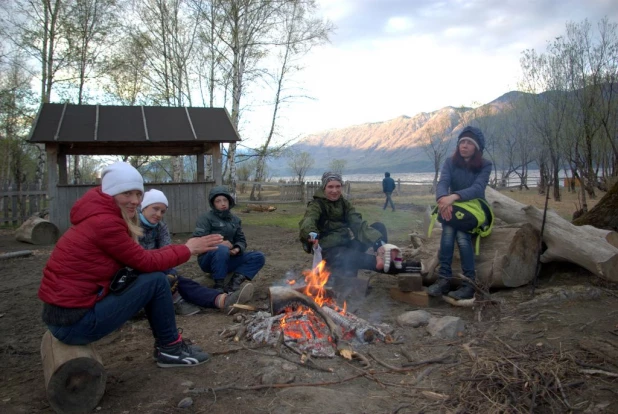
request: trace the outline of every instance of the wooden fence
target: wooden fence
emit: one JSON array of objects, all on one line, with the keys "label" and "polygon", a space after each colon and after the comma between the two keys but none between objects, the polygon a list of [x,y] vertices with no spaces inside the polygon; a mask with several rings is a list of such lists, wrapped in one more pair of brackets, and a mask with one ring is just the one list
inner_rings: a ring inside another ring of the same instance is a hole
[{"label": "wooden fence", "polygon": [[19,225],[28,218],[36,213],[40,213],[49,207],[49,201],[47,197],[47,191],[38,189],[35,184],[23,184],[20,189],[16,189],[13,185],[0,185],[0,225]]},{"label": "wooden fence", "polygon": [[[316,191],[321,188],[321,182],[308,182],[301,184],[294,182],[290,183],[272,182],[256,182],[242,181],[237,183],[237,202],[242,203],[267,203],[271,204],[304,202],[305,203],[311,199]],[[343,189],[344,195],[348,196],[350,192],[350,183],[346,182]]]}]

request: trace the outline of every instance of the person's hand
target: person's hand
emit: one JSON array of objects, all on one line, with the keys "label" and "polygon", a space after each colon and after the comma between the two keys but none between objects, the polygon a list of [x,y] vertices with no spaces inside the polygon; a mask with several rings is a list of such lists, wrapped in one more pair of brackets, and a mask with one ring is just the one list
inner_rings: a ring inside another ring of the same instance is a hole
[{"label": "person's hand", "polygon": [[239,254],[240,252],[240,248],[238,247],[234,247],[229,250],[230,256],[235,256]]},{"label": "person's hand", "polygon": [[200,254],[217,249],[217,246],[223,242],[223,237],[217,234],[213,234],[200,237],[194,237],[189,239],[185,244],[189,249],[192,255]]},{"label": "person's hand", "polygon": [[227,240],[223,240],[220,244],[229,248],[230,250],[234,248],[234,247],[231,242]]},{"label": "person's hand", "polygon": [[452,204],[456,201],[460,199],[459,195],[455,194],[450,194],[452,195],[441,197],[438,201],[438,209],[441,216],[445,221],[450,221],[452,217]]},{"label": "person's hand", "polygon": [[319,242],[318,239],[318,234],[315,232],[310,232],[309,235],[308,242],[313,245],[314,248],[316,248]]}]

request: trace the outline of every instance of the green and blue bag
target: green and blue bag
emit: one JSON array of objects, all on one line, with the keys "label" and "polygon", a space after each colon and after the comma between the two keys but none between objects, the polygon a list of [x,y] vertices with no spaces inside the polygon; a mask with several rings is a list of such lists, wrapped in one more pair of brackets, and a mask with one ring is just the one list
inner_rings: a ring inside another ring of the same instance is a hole
[{"label": "green and blue bag", "polygon": [[443,224],[448,225],[459,231],[464,231],[476,236],[475,254],[478,255],[480,248],[480,238],[488,236],[491,232],[494,222],[494,215],[492,210],[486,200],[479,198],[466,201],[457,201],[453,203],[452,217],[450,221],[446,221],[440,216],[437,205],[432,211],[430,224],[428,234],[430,237],[436,220]]}]

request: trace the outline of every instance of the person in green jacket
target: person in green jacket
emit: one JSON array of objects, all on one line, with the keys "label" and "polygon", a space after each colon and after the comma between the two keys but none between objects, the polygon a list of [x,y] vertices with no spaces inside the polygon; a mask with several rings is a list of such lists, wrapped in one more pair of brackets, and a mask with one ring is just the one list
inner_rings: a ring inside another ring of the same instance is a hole
[{"label": "person in green jacket", "polygon": [[[309,202],[303,218],[299,224],[300,233],[299,238],[305,249],[309,254],[313,246],[319,245],[322,250],[322,256],[330,273],[336,279],[350,277],[356,277],[359,269],[365,269],[383,273],[385,266],[385,250],[384,245],[388,243],[386,227],[381,223],[367,224],[349,201],[342,197],[342,189],[343,181],[341,175],[333,172],[325,172],[322,177],[322,188],[313,194],[313,200]],[[401,270],[390,266],[390,272],[409,271],[413,263],[405,264]],[[373,248],[374,254],[367,253],[369,248]],[[395,256],[391,260],[398,260]]]},{"label": "person in green jacket", "polygon": [[[216,186],[209,192],[209,203],[211,210],[201,215],[198,219],[192,237],[198,237],[210,234],[220,234],[225,239],[217,246],[217,250],[198,256],[198,264],[203,271],[211,274],[214,281],[214,288],[227,293],[237,291],[245,280],[252,280],[265,264],[265,257],[263,253],[255,251],[246,251],[247,245],[246,239],[241,226],[241,220],[230,211],[235,205],[235,201],[226,186]],[[229,282],[225,285],[225,277],[230,272],[234,272]]]}]

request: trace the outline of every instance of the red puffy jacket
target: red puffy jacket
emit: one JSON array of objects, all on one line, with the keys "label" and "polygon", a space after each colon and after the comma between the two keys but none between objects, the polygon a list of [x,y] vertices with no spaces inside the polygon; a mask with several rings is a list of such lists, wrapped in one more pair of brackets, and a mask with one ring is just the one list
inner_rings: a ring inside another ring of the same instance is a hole
[{"label": "red puffy jacket", "polygon": [[189,260],[191,255],[189,248],[183,245],[172,245],[156,250],[145,250],[131,238],[128,228],[113,197],[102,193],[100,186],[90,190],[73,205],[70,215],[72,225],[58,241],[43,271],[43,276],[38,294],[39,298],[47,303],[67,308],[89,308],[108,294],[111,280],[119,269],[126,266],[136,269],[140,273],[148,273],[172,268]]}]

